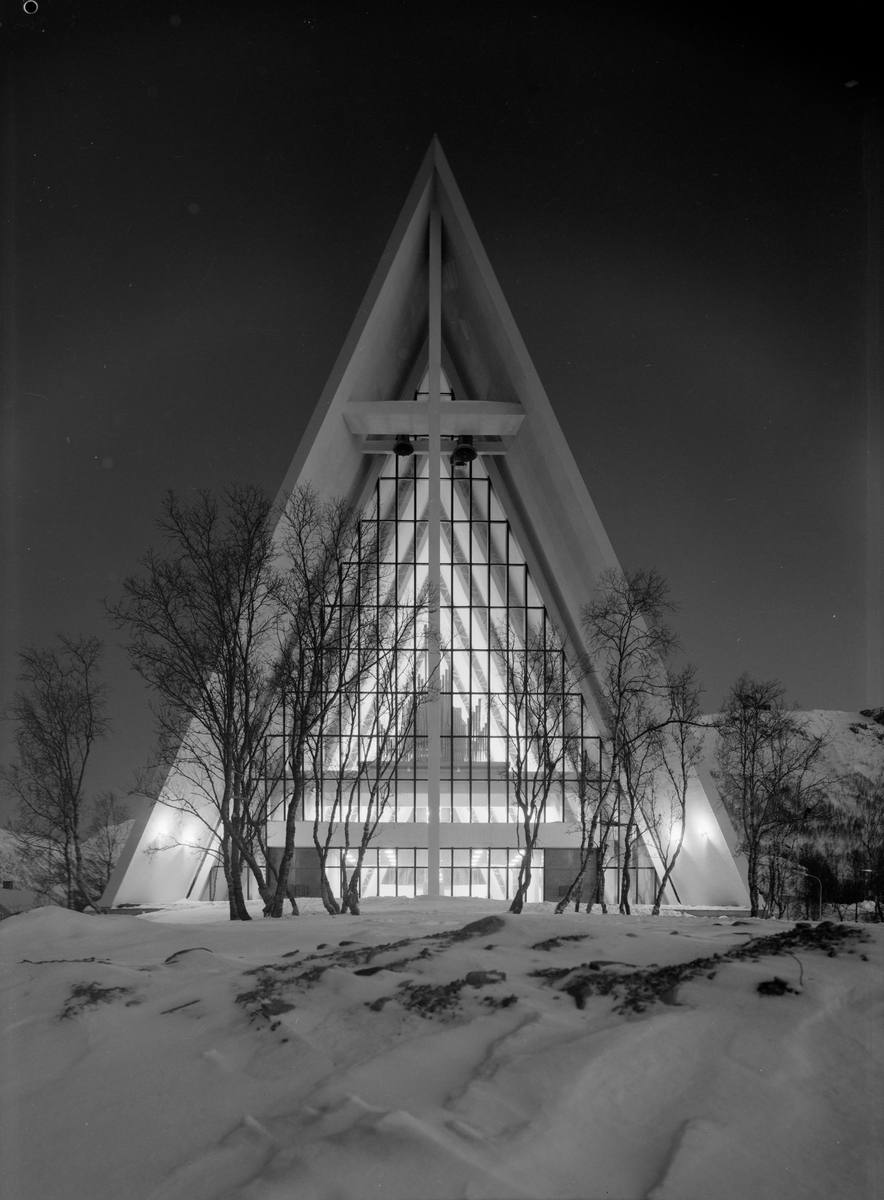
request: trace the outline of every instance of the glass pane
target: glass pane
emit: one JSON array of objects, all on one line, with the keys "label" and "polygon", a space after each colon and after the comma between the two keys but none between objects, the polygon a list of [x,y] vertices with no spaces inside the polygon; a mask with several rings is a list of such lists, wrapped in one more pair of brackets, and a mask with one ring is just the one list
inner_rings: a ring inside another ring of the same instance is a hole
[{"label": "glass pane", "polygon": [[489,543],[488,556],[491,563],[503,564],[507,563],[507,533],[506,524],[491,522],[489,526]]},{"label": "glass pane", "polygon": [[510,899],[507,890],[507,874],[505,868],[493,868],[489,873],[489,897],[495,899]]},{"label": "glass pane", "polygon": [[509,589],[508,596],[510,605],[523,606],[526,601],[525,583],[526,577],[526,571],[523,566],[510,564],[508,575],[508,585]]},{"label": "glass pane", "polygon": [[532,606],[541,606],[542,602],[538,591],[533,581],[529,576],[527,580],[527,591],[526,595],[528,604]]},{"label": "glass pane", "polygon": [[470,870],[455,868],[452,873],[452,896],[470,896]]},{"label": "glass pane", "polygon": [[377,489],[377,493],[379,500],[379,514],[381,518],[389,518],[393,516],[395,511],[396,484],[394,480],[383,475],[378,481]]},{"label": "glass pane", "polygon": [[451,602],[458,607],[465,607],[469,605],[470,597],[470,580],[468,566],[458,566],[453,570],[450,586]]},{"label": "glass pane", "polygon": [[555,788],[550,791],[547,801],[544,818],[548,822],[560,822],[564,819],[562,807],[562,794],[559,788]]},{"label": "glass pane", "polygon": [[489,568],[485,562],[473,563],[471,571],[472,599],[474,607],[478,605],[484,606],[489,603]]},{"label": "glass pane", "polygon": [[416,518],[414,488],[409,482],[401,486],[399,498],[399,517],[400,521],[412,521]]}]

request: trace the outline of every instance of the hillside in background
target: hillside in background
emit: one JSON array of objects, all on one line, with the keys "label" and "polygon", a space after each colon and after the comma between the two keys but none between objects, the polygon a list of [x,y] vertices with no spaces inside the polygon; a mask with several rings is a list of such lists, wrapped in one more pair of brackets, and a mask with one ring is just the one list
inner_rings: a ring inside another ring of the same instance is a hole
[{"label": "hillside in background", "polygon": [[[64,903],[64,889],[59,882],[52,891],[47,889],[51,880],[46,870],[46,864],[52,852],[48,841],[41,847],[39,841],[31,843],[30,847],[11,830],[0,827],[0,879],[14,883],[17,888],[30,889],[42,894],[44,903]],[[111,862],[115,863],[123,849],[134,821],[130,819],[111,826],[84,839],[82,845],[87,877],[102,888]]]},{"label": "hillside in background", "polygon": [[[830,740],[824,752],[824,761],[833,781],[830,787],[830,799],[842,801],[849,792],[849,782],[852,775],[859,774],[871,780],[884,778],[884,724],[868,715],[836,711],[816,710],[807,713],[809,730],[812,734],[827,733]],[[884,710],[873,710],[878,714]]]},{"label": "hillside in background", "polygon": [[[809,735],[825,734],[828,739],[824,752],[820,773],[828,778],[827,790],[830,801],[842,806],[852,804],[852,780],[857,774],[873,781],[884,777],[884,708],[860,712],[847,712],[835,710],[811,710],[794,714],[804,720]],[[706,763],[714,771],[716,735],[711,729],[706,744]],[[703,718],[708,722],[714,721],[717,715],[713,714]]]}]

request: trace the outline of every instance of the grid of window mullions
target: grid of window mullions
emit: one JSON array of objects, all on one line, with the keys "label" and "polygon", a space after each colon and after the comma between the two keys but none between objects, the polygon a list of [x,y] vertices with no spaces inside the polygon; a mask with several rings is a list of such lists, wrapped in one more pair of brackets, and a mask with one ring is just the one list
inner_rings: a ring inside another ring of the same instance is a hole
[{"label": "grid of window mullions", "polygon": [[[427,849],[410,847],[388,848],[367,847],[360,872],[360,897],[410,897],[427,894]],[[329,879],[333,889],[339,896],[343,894],[344,869],[349,879],[359,857],[356,850],[347,851],[342,869],[343,850],[334,848],[329,851],[326,867]]]},{"label": "grid of window mullions", "polygon": [[[521,598],[527,602],[527,569],[520,555],[515,555],[509,526],[503,517],[492,518],[491,483],[484,471],[470,464],[465,475],[450,474],[442,480],[444,491],[442,537],[449,551],[443,574],[440,602],[442,623],[450,641],[442,683],[443,725],[441,762],[447,774],[440,820],[492,821],[493,784],[506,774],[504,762],[492,754],[492,723],[495,704],[491,642],[492,624],[513,620],[513,572],[521,573]],[[504,806],[497,806],[498,819],[513,820],[515,815],[507,785]]]},{"label": "grid of window mullions", "polygon": [[[467,476],[452,475],[447,479],[449,521],[443,521],[443,533],[451,548],[448,580],[443,580],[442,605],[449,610],[449,629],[460,636],[462,647],[480,683],[480,696],[487,704],[485,724],[489,737],[492,714],[510,746],[514,737],[513,716],[505,695],[490,688],[492,674],[491,625],[496,616],[502,626],[508,622],[524,638],[529,627],[542,630],[544,648],[550,630],[547,615],[530,582],[527,567],[512,538],[509,525],[502,516],[492,522],[491,483],[483,469],[478,479],[472,463]],[[507,774],[504,762],[495,763],[489,753],[478,763],[471,752],[467,758],[469,813],[459,819],[486,821],[491,820],[491,780]],[[475,747],[473,723],[477,707],[473,690],[460,678],[452,660],[447,676],[449,687],[445,695],[451,710],[442,725],[454,741],[456,698],[461,698],[469,724],[462,742],[469,751]],[[566,814],[567,769],[564,763],[550,795],[551,806],[546,815],[561,820]],[[451,765],[449,809],[440,818],[457,819],[454,764],[462,759],[453,744],[447,754],[443,749],[442,761]],[[457,577],[461,575],[469,611],[465,619],[454,599]],[[558,646],[550,645],[547,652],[560,660],[557,676],[565,687],[564,654]],[[502,586],[502,609],[494,613],[492,586]],[[577,691],[568,698],[584,719],[582,698]],[[512,790],[508,784],[507,811],[509,820],[514,819]],[[481,627],[481,645],[476,645],[472,636],[478,616]],[[492,562],[494,545],[505,547],[498,563]],[[485,574],[485,600],[476,578]],[[564,710],[564,694],[558,698],[559,710]],[[496,567],[499,572],[498,581],[491,579]],[[466,526],[464,533],[458,538],[457,530]],[[479,546],[478,559],[472,552]]]},{"label": "grid of window mullions", "polygon": [[[443,847],[440,851],[439,883],[441,895],[494,899],[511,899],[516,890],[524,851],[518,849],[476,848],[464,849]],[[409,897],[427,894],[428,853],[425,847],[369,848],[365,852],[360,875],[361,897]],[[348,879],[357,862],[357,851],[329,850],[326,866],[332,889],[339,895],[343,895],[344,867]],[[542,850],[535,850],[532,860],[532,879],[528,897],[530,903],[543,900],[543,877],[544,855]]]},{"label": "grid of window mullions", "polygon": [[[417,578],[421,547],[426,535],[426,519],[420,520],[420,506],[417,496],[423,483],[414,470],[415,460],[409,460],[406,469],[401,471],[397,468],[394,478],[383,476],[376,483],[373,510],[363,517],[363,525],[377,544],[375,593],[392,615],[392,630],[401,630],[408,621],[414,622],[414,602],[420,585]],[[402,734],[398,731],[390,738],[384,784],[390,781],[390,796],[384,816],[394,821],[426,819],[425,810],[421,811],[417,803],[420,760],[420,736],[412,721],[410,730]],[[359,698],[359,710],[366,728],[362,732],[369,730],[375,700],[369,679],[365,690]],[[358,819],[365,815],[365,792],[372,785],[368,784],[355,793],[354,816]],[[403,713],[411,691],[397,690],[397,711]],[[405,806],[401,803],[405,789],[410,793],[411,803]],[[412,638],[412,652],[418,649]],[[410,787],[402,789],[405,782],[410,782]],[[376,772],[375,783],[381,775]]]},{"label": "grid of window mullions", "polygon": [[[507,751],[513,742],[512,717],[491,645],[491,626],[510,626],[521,640],[530,627],[548,633],[548,618],[480,460],[473,461],[464,474],[443,473],[442,539],[449,556],[444,562],[439,614],[449,643],[442,656],[441,821],[515,821],[517,817]],[[427,570],[426,456],[416,454],[404,460],[392,455],[376,484],[374,500],[362,521],[370,542],[376,538],[384,551],[375,557],[377,610],[393,611],[395,627],[414,615],[414,597]],[[392,788],[384,819],[398,821],[426,821],[426,715],[421,709],[387,772]],[[345,706],[340,708],[339,734],[327,736],[319,762],[340,762],[347,749]],[[547,818],[566,819],[567,770],[561,770],[554,786]],[[331,816],[329,790],[342,781],[326,778],[319,786],[323,796],[323,817]],[[357,706],[363,720],[369,722],[373,699],[369,683]],[[363,816],[369,781],[355,792],[354,819]],[[549,654],[562,656],[559,647],[550,647]],[[335,757],[334,738],[340,739]],[[309,819],[309,803],[302,814]]]},{"label": "grid of window mullions", "polygon": [[[444,896],[466,896],[489,899],[511,899],[517,890],[519,873],[522,863],[523,851],[518,849],[476,848],[444,848],[440,849],[440,893]],[[535,849],[532,858],[532,879],[529,887],[528,902],[543,901],[544,850]]]}]

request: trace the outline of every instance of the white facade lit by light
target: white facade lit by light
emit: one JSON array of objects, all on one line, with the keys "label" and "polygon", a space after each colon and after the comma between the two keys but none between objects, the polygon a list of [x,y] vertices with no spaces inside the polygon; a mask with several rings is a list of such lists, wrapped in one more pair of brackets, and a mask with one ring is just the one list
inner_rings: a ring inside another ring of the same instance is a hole
[{"label": "white facade lit by light", "polygon": [[[512,895],[522,849],[509,778],[503,682],[490,643],[491,629],[503,621],[516,631],[548,626],[561,632],[574,656],[585,652],[579,616],[603,572],[619,564],[504,299],[437,140],[433,141],[281,489],[283,497],[302,484],[357,505],[367,525],[382,526],[389,563],[403,583],[402,604],[427,580],[437,598],[438,646],[428,668],[440,684],[421,711],[393,774],[387,810],[363,865],[362,895],[472,895],[504,899]],[[103,900],[134,904],[220,896],[209,823],[172,811],[160,798],[136,825]],[[734,837],[707,775],[699,773],[689,792],[685,841],[666,900],[687,905],[741,905],[747,892],[732,853]],[[580,840],[574,799],[566,770],[550,795],[534,861],[531,900],[556,900],[574,874]],[[314,789],[298,814],[294,882],[302,894],[318,894],[318,873],[313,841],[314,817],[326,798]],[[575,685],[589,753],[603,727],[590,680]],[[651,846],[642,846],[634,876],[634,899],[651,901],[659,866]],[[285,786],[279,788],[267,830],[270,847],[284,844]],[[477,456],[460,466],[451,460],[459,438],[470,438]],[[618,875],[616,838],[605,887],[613,898]],[[333,838],[328,872],[335,883],[342,839]],[[176,821],[175,840],[190,847],[158,850]],[[413,453],[396,454],[394,444],[407,436]],[[171,777],[164,792],[174,796],[176,783]]]}]

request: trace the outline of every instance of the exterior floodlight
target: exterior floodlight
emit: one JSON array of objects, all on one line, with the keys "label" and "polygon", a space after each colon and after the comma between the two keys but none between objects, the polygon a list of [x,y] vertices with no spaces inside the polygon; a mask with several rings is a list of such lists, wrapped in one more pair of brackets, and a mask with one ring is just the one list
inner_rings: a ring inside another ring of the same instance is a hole
[{"label": "exterior floodlight", "polygon": [[410,438],[406,435],[397,435],[394,443],[393,450],[396,455],[400,457],[408,457],[414,453],[414,448]]},{"label": "exterior floodlight", "polygon": [[466,465],[477,457],[477,453],[473,446],[473,437],[465,434],[457,438],[456,446],[451,456],[450,460],[453,467],[460,467]]}]

